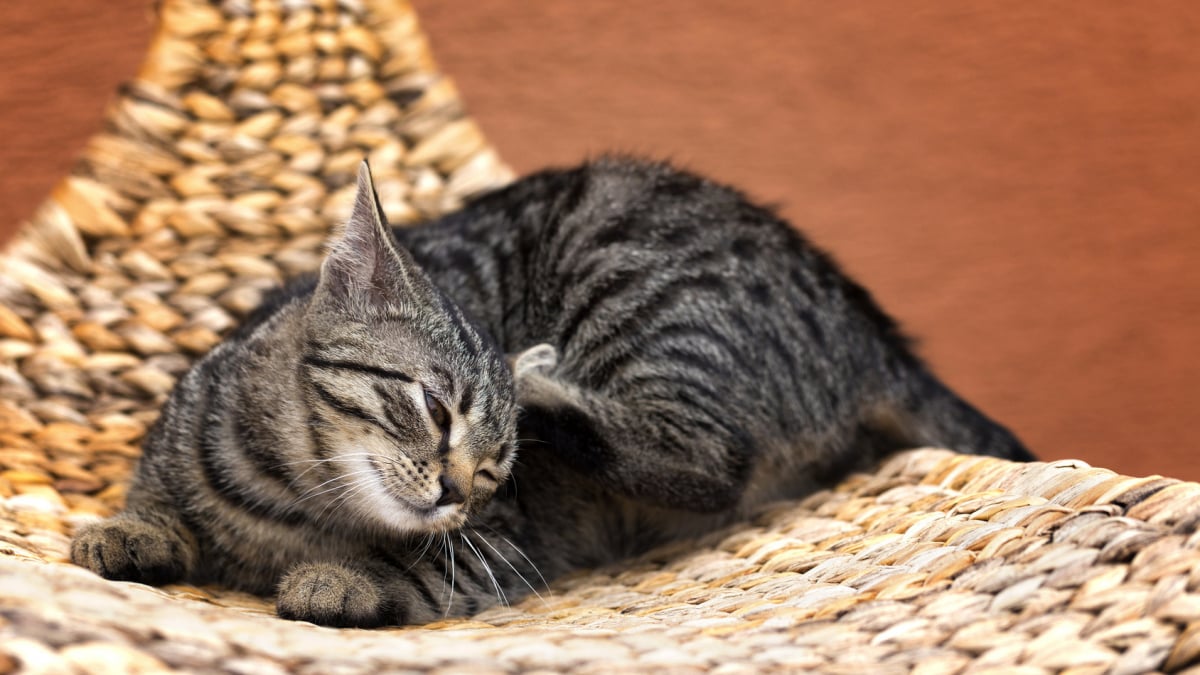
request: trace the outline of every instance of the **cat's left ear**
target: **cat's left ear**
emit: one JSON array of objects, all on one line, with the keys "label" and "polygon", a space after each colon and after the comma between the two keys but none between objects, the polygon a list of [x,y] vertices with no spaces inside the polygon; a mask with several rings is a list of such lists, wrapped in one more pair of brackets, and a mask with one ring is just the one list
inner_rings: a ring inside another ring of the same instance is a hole
[{"label": "cat's left ear", "polygon": [[335,239],[321,268],[318,290],[344,300],[355,299],[393,299],[423,288],[429,284],[408,253],[397,246],[381,208],[368,164],[365,159],[360,165],[354,206],[350,217],[341,232]]}]

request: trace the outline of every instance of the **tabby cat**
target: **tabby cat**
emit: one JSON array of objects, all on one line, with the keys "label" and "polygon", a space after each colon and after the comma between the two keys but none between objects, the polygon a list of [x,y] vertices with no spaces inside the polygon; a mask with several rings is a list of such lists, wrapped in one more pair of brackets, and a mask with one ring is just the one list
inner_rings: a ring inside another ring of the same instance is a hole
[{"label": "tabby cat", "polygon": [[181,379],[148,437],[123,513],[80,530],[72,545],[72,560],[114,580],[211,582],[276,596],[280,616],[339,626],[421,623],[515,600],[569,570],[601,564],[738,519],[768,500],[796,497],[903,446],[933,445],[1021,460],[1033,458],[1012,435],[947,390],[913,354],[895,325],[853,281],[781,219],[728,188],[662,164],[608,157],[573,169],[540,172],[479,199],[460,212],[412,229],[389,230],[364,163],[352,215],[316,275],[296,280],[279,292]]}]

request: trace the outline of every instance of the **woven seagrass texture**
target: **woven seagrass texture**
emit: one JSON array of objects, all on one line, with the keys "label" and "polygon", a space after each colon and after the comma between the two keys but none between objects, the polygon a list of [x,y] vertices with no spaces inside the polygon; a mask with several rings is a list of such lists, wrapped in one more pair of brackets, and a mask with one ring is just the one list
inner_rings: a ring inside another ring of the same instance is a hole
[{"label": "woven seagrass texture", "polygon": [[933,450],[914,450],[805,500],[765,510],[753,521],[616,566],[559,580],[548,593],[471,617],[423,627],[369,631],[327,629],[273,618],[269,601],[215,588],[145,586],[108,582],[65,562],[71,527],[118,509],[139,442],[176,377],[285,276],[315,267],[328,227],[346,214],[356,163],[370,156],[385,208],[396,223],[452,210],[466,197],[511,177],[464,111],[450,82],[436,72],[410,7],[381,0],[164,0],[157,37],[140,75],[123,90],[108,114],[108,125],[0,261],[0,672],[192,671],[349,673],[395,671],[619,671],[1024,672],[1131,673],[1189,668],[1200,662],[1199,485],[1158,478],[1135,479],[1069,462],[1024,465]]},{"label": "woven seagrass texture", "polygon": [[329,629],[275,619],[267,602],[228,591],[106,582],[70,564],[38,562],[63,559],[68,540],[53,527],[65,510],[32,500],[8,505],[0,537],[11,556],[0,559],[0,654],[34,668],[71,666],[84,670],[173,668],[205,671],[347,673],[399,671],[498,672],[544,669],[571,672],[750,672],[773,669],[838,673],[1136,673],[1181,670],[1200,662],[1200,536],[1193,532],[1200,510],[1200,485],[1159,478],[1130,478],[1071,462],[1020,464],[935,450],[903,452],[870,475],[855,475],[837,487],[766,511],[749,523],[670,547],[622,565],[561,580],[548,593],[474,616],[423,627],[369,631]]},{"label": "woven seagrass texture", "polygon": [[290,275],[316,268],[329,227],[349,214],[357,165],[369,157],[383,205],[393,223],[401,224],[456,208],[467,196],[512,178],[463,108],[451,82],[436,71],[411,8],[397,0],[167,0],[161,4],[159,29],[139,76],[122,89],[107,115],[107,130],[91,140],[74,171],[60,183],[0,262],[0,495],[64,501],[72,510],[99,513],[118,506],[138,443],[177,376],[259,302],[263,292]]}]

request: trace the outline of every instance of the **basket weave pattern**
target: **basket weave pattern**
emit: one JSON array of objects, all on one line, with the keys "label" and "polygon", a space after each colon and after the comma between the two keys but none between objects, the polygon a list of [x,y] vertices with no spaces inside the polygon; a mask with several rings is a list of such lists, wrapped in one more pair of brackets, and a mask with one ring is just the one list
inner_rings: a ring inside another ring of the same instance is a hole
[{"label": "basket weave pattern", "polygon": [[1159,478],[1134,479],[1073,462],[1018,464],[933,450],[903,452],[878,469],[798,502],[767,509],[747,523],[616,566],[559,580],[548,593],[468,618],[418,628],[340,631],[276,619],[268,601],[215,588],[112,583],[65,563],[71,527],[119,508],[140,441],[175,379],[284,277],[316,267],[328,228],[348,213],[357,162],[369,156],[386,213],[398,224],[452,210],[468,196],[512,178],[464,110],[450,81],[437,72],[411,8],[396,0],[163,0],[158,34],[138,77],[123,89],[80,161],[0,260],[0,674],[11,670],[85,672],[184,670],[238,672],[508,671],[542,669],[575,672],[647,671],[996,672],[1130,673],[1183,670],[1200,664],[1200,485]]},{"label": "basket weave pattern", "polygon": [[3,445],[0,496],[20,494],[64,501],[70,509],[99,513],[118,507],[138,442],[178,375],[260,302],[262,293],[288,276],[316,268],[328,229],[350,213],[356,168],[364,156],[371,160],[383,206],[393,222],[403,224],[451,210],[473,193],[508,182],[512,176],[464,112],[451,82],[437,73],[411,9],[402,3],[378,0],[226,0],[170,0],[161,6],[159,31],[139,76],[123,89],[107,115],[107,130],[92,139],[74,171],[60,183],[0,262],[0,441]]}]

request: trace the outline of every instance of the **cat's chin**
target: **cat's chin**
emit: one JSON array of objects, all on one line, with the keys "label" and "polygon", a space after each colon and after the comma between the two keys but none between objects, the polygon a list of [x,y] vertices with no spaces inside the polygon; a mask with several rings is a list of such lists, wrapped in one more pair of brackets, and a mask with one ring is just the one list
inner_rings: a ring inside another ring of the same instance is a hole
[{"label": "cat's chin", "polygon": [[463,508],[452,506],[434,508],[422,516],[425,525],[422,530],[427,533],[435,533],[458,529],[466,522],[468,515]]},{"label": "cat's chin", "polygon": [[406,534],[421,534],[440,533],[460,528],[468,519],[469,513],[460,506],[446,506],[426,508],[419,508],[398,498],[384,508],[377,509],[376,515],[384,520],[387,525]]}]

